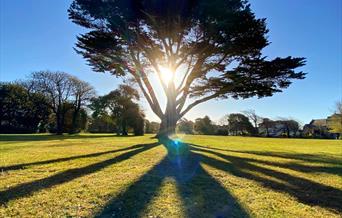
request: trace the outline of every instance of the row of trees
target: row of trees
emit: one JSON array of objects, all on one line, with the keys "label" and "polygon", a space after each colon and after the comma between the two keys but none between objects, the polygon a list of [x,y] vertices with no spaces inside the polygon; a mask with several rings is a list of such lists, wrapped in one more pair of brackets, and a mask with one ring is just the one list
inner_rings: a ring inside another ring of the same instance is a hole
[{"label": "row of trees", "polygon": [[[138,104],[133,101],[139,101],[139,95],[137,91],[131,87],[122,85],[117,89],[104,96],[96,96],[94,88],[88,83],[66,73],[62,72],[40,71],[31,74],[27,80],[0,84],[0,133],[24,133],[45,132],[47,131],[61,134],[65,132],[74,133],[84,130],[88,130],[92,132],[114,132],[124,135],[128,135],[128,129],[131,127],[136,135],[142,135],[144,132],[144,116]],[[91,111],[91,117],[87,115]]]},{"label": "row of trees", "polygon": [[[161,130],[160,123],[147,121],[138,103],[140,97],[138,91],[127,85],[121,85],[116,89],[103,96],[96,96],[93,87],[75,77],[63,72],[40,71],[31,74],[28,80],[11,83],[0,83],[0,133],[22,133],[43,132],[47,131],[62,134],[63,132],[74,133],[82,131],[115,133],[123,135],[127,135],[129,131],[141,136],[145,133],[157,133]],[[299,136],[300,124],[292,119],[273,120],[259,116],[252,110],[225,115],[216,125],[208,116],[191,121],[184,118],[177,123],[177,131],[188,134],[227,135],[276,136],[294,137]],[[326,120],[330,127],[324,128],[334,133],[340,134],[342,128],[341,103],[337,103],[335,114]]]},{"label": "row of trees", "polygon": [[186,119],[180,120],[177,125],[177,131],[182,133],[189,134],[220,135],[240,135],[255,136],[278,137],[302,137],[335,138],[342,137],[342,102],[336,103],[336,109],[333,115],[330,116],[326,119],[319,119],[317,124],[315,120],[303,126],[297,121],[293,119],[279,118],[281,119],[274,120],[262,117],[257,115],[254,110],[243,111],[242,113],[234,113],[225,115],[217,124],[211,121],[209,117],[197,118],[194,122]]},{"label": "row of trees", "polygon": [[177,128],[178,132],[181,132],[187,134],[193,134],[216,135],[242,135],[257,136],[259,135],[270,136],[270,130],[279,124],[283,126],[283,134],[281,135],[288,137],[295,136],[299,129],[300,125],[297,121],[290,119],[284,119],[275,121],[267,118],[261,118],[260,116],[256,115],[254,111],[250,110],[242,113],[234,113],[225,115],[216,125],[208,116],[201,118],[197,118],[195,122],[185,119],[183,119],[178,123]]},{"label": "row of trees", "polygon": [[0,83],[1,120],[0,125],[1,132],[34,132],[47,130],[61,134],[66,131],[74,133],[80,130],[84,124],[84,120],[86,116],[84,105],[96,94],[93,87],[88,83],[66,73],[62,72],[39,71],[32,73],[28,79],[24,81],[19,81],[12,83]]},{"label": "row of trees", "polygon": [[28,80],[21,83],[28,88],[29,93],[38,93],[44,95],[47,102],[48,107],[52,113],[55,119],[56,134],[61,134],[66,131],[64,128],[67,113],[72,113],[71,117],[71,128],[68,132],[74,133],[80,130],[80,122],[77,122],[80,117],[81,110],[86,104],[95,94],[94,88],[88,83],[66,73],[62,72],[39,71],[31,74],[31,78]]}]

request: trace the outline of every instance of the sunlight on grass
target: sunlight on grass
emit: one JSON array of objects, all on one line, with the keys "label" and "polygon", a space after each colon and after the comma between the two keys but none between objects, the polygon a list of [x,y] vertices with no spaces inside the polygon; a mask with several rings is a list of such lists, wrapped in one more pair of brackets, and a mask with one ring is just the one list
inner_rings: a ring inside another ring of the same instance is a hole
[{"label": "sunlight on grass", "polygon": [[[85,134],[73,136],[21,135],[17,137],[2,135],[0,143],[1,158],[0,164],[1,171],[0,176],[0,217],[63,217],[67,216],[80,217],[113,215],[118,216],[133,215],[146,217],[217,216],[228,214],[234,217],[340,217],[339,205],[341,201],[342,185],[341,170],[342,156],[342,141],[283,139],[273,139],[211,136],[180,136],[181,141],[191,144],[188,160],[179,165],[174,165],[166,155],[168,150],[149,135],[142,137],[119,137],[107,134]],[[194,174],[185,178],[184,176],[189,172]],[[196,161],[200,164],[197,168]]]}]

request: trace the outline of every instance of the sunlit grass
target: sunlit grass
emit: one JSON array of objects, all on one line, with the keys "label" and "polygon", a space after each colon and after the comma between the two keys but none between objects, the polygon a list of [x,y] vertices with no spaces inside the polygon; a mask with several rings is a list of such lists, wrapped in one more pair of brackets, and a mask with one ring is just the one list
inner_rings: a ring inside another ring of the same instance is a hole
[{"label": "sunlit grass", "polygon": [[342,141],[324,140],[279,139],[209,136],[182,136],[180,140],[191,145],[189,160],[198,161],[200,165],[189,179],[177,178],[177,169],[168,163],[167,150],[149,135],[141,137],[119,137],[106,134],[86,134],[73,136],[27,135],[0,135],[0,203],[0,217],[86,217],[98,215],[120,217],[129,215],[147,217],[216,216],[220,215],[262,217],[341,217],[341,209],[337,206],[342,200],[342,165]]}]

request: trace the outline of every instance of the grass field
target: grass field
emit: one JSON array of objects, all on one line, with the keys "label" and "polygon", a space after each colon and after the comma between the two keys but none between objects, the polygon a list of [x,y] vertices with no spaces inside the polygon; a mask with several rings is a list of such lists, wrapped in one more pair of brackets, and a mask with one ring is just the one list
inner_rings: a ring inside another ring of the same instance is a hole
[{"label": "grass field", "polygon": [[27,135],[0,135],[0,217],[161,217],[342,217],[342,141],[332,140],[277,139],[208,136],[182,136],[181,141],[187,143],[189,147],[182,143],[161,145],[149,135],[141,137],[121,137],[106,135],[86,134],[71,136]]}]

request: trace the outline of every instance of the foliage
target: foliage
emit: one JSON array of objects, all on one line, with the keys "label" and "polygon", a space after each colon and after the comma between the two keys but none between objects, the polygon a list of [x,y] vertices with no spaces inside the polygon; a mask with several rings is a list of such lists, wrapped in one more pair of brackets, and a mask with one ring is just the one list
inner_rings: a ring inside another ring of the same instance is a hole
[{"label": "foliage", "polygon": [[229,133],[232,135],[250,135],[254,134],[255,130],[247,117],[242,114],[237,113],[233,114],[235,113],[231,114],[230,114],[228,118],[228,123]]},{"label": "foliage", "polygon": [[103,114],[92,118],[90,121],[90,122],[89,126],[87,130],[92,133],[110,133],[117,132],[117,129],[116,124],[112,118],[107,114]]},{"label": "foliage", "polygon": [[286,136],[287,137],[291,137],[291,131],[293,135],[293,136],[297,136],[296,135],[299,129],[299,123],[297,121],[289,119],[284,119],[278,122],[282,124],[283,124],[285,128],[284,128]]},{"label": "foliage", "polygon": [[254,127],[256,134],[258,134],[258,125],[261,121],[262,123],[262,117],[260,117],[260,116],[256,114],[255,110],[245,110],[247,111],[243,111],[243,113],[245,116],[249,118],[249,119],[252,123]]},{"label": "foliage", "polygon": [[194,129],[197,133],[207,135],[213,135],[215,132],[215,126],[212,122],[208,116],[203,117],[205,118],[198,118],[195,120]]},{"label": "foliage", "polygon": [[266,132],[266,136],[269,137],[270,135],[270,129],[274,127],[275,127],[275,122],[272,120],[268,118],[263,118],[261,123],[260,123],[259,127],[264,128]]},{"label": "foliage", "polygon": [[176,132],[187,134],[194,134],[194,122],[190,121],[192,120],[188,120],[184,118],[180,120],[177,125],[178,131]]},{"label": "foliage", "polygon": [[152,134],[156,134],[158,131],[160,127],[160,124],[157,122],[151,121],[153,122],[151,122],[146,119],[145,122],[145,133]]},{"label": "foliage", "polygon": [[70,80],[70,75],[66,73],[60,72],[43,71],[39,71],[31,74],[31,80],[26,82],[27,86],[34,92],[44,94],[49,103],[49,107],[54,114],[57,134],[63,134],[64,117],[66,113],[70,108],[70,106],[68,103],[68,99],[70,98],[72,91],[72,84]]},{"label": "foliage", "polygon": [[[86,111],[84,111],[86,110],[82,108],[81,107],[77,113],[78,114],[75,118],[75,112],[72,104],[69,103],[69,105],[70,109],[68,110],[67,111],[64,116],[63,131],[64,132],[72,133],[79,132],[82,130],[86,130],[87,128],[88,120],[88,116]],[[52,119],[50,123],[51,128],[52,127],[49,131],[49,132],[56,133],[57,128],[56,127],[55,119]]]},{"label": "foliage", "polygon": [[342,101],[336,103],[336,107],[335,114],[334,114],[328,118],[327,123],[328,121],[328,128],[329,128],[331,133],[336,133],[340,135],[340,139],[342,136]]},{"label": "foliage", "polygon": [[[86,59],[96,72],[109,72],[118,77],[128,76],[137,83],[153,111],[161,120],[161,131],[174,132],[177,121],[196,105],[214,98],[242,98],[271,96],[289,86],[294,79],[303,79],[305,74],[301,72],[294,72],[296,68],[304,65],[305,59],[292,57],[269,59],[262,55],[262,49],[269,44],[267,37],[266,19],[257,19],[246,0],[215,0],[177,1],[113,0],[104,1],[100,0],[74,0],[69,9],[69,18],[75,23],[90,31],[77,37],[76,51]],[[151,83],[152,74],[156,75],[167,99],[164,112],[156,93],[156,85]],[[171,78],[169,82],[162,81],[165,73]],[[193,101],[189,104],[185,104],[188,99]],[[169,68],[165,72],[162,68]]]},{"label": "foliage", "polygon": [[133,88],[129,86],[125,85],[120,85],[118,89],[110,92],[109,94],[92,99],[90,107],[93,111],[93,117],[95,118],[99,116],[111,117],[115,123],[117,130],[118,134],[127,135],[128,133],[128,127],[133,128],[136,135],[143,135],[144,131],[144,115],[139,106],[134,100],[139,100],[139,95],[137,91]]},{"label": "foliage", "polygon": [[[81,120],[80,114],[81,110],[85,108],[86,103],[96,94],[92,86],[86,82],[79,79],[66,73],[62,72],[43,71],[39,71],[31,74],[30,80],[22,82],[31,92],[43,94],[47,100],[49,108],[53,112],[53,116],[55,120],[52,125],[55,129],[56,134],[63,134],[61,133],[66,132],[73,133],[78,132],[82,129],[76,127],[82,125],[76,122]],[[65,120],[66,114],[70,112],[72,110],[71,123],[71,128],[65,129]]]},{"label": "foliage", "polygon": [[47,100],[42,94],[38,93],[33,93],[20,84],[14,83],[0,83],[0,133],[33,133],[43,129],[47,122],[50,111],[48,107]]},{"label": "foliage", "polygon": [[[86,113],[83,108],[85,108],[87,104],[95,95],[95,91],[94,89],[90,84],[75,77],[71,77],[70,79],[72,84],[72,97],[75,99],[72,101],[73,107],[71,127],[69,131],[67,132],[73,133],[80,132],[81,129],[85,129],[86,117],[87,119]],[[80,121],[83,120],[83,122]]]}]

